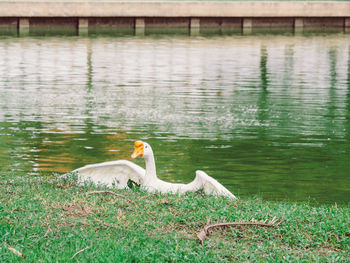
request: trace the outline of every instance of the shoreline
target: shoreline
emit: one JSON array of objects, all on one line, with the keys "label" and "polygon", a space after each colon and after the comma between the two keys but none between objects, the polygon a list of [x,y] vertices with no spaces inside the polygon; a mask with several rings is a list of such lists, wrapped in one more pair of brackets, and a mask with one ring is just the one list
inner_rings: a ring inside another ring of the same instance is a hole
[{"label": "shoreline", "polygon": [[[233,201],[223,197],[217,198],[199,193],[191,193],[182,195],[162,194],[151,194],[138,189],[124,190],[112,190],[115,194],[106,193],[109,189],[99,188],[91,185],[77,186],[74,178],[63,180],[53,175],[30,176],[22,174],[12,174],[0,173],[0,231],[2,238],[0,249],[0,261],[12,262],[25,257],[30,261],[67,261],[73,258],[83,261],[104,262],[108,261],[129,262],[133,260],[137,262],[151,261],[158,262],[182,262],[188,260],[192,262],[243,261],[286,261],[290,262],[309,261],[325,262],[349,260],[349,244],[350,206],[324,205],[316,207],[301,203],[265,201],[257,198]],[[274,227],[265,227],[250,225],[212,229],[206,239],[201,242],[197,236],[205,225],[232,222],[273,220],[284,222]]]}]

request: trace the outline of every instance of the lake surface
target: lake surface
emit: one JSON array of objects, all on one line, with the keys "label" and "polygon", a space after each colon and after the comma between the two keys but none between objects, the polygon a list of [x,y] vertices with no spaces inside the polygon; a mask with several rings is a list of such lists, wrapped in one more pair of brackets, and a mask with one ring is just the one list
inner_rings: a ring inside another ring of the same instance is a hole
[{"label": "lake surface", "polygon": [[[194,37],[124,37],[80,38],[76,37],[0,38],[0,172],[23,172],[23,176],[40,173],[66,172],[86,164],[118,159],[130,159],[134,140],[145,140],[153,146],[159,177],[174,182],[191,182],[197,169],[202,169],[222,183],[237,196],[244,197],[257,195],[269,200],[286,200],[344,204],[350,202],[350,36],[342,34],[320,36],[270,36]],[[144,165],[143,160],[136,160],[137,164]]]}]

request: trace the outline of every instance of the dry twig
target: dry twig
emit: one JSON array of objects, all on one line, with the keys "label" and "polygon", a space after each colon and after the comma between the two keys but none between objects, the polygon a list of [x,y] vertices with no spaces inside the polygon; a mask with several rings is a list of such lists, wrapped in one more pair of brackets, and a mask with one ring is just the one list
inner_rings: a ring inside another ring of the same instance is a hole
[{"label": "dry twig", "polygon": [[104,222],[101,220],[97,218],[94,218],[94,220],[102,224],[107,227],[119,228],[115,225],[112,225]]},{"label": "dry twig", "polygon": [[92,191],[84,193],[87,195],[92,194],[101,194],[106,193],[114,195],[120,197],[125,198],[125,196],[118,194],[112,191],[104,190],[102,191]]},{"label": "dry twig", "polygon": [[20,257],[25,258],[25,256],[23,255],[24,254],[18,251],[14,248],[10,247],[7,248],[16,255]]},{"label": "dry twig", "polygon": [[124,195],[118,194],[112,191],[105,190],[101,191],[92,191],[84,193],[87,195],[92,194],[111,194],[115,196],[117,196],[123,198],[132,203],[136,206],[139,207],[139,205],[133,201],[126,198]]},{"label": "dry twig", "polygon": [[278,221],[276,217],[273,218],[273,219],[268,222],[266,221],[268,220],[262,221],[258,221],[253,218],[251,221],[232,222],[222,223],[212,224],[204,226],[203,230],[201,230],[198,234],[197,232],[197,236],[202,243],[209,234],[209,230],[212,228],[217,227],[231,226],[246,225],[255,225],[265,227],[275,227],[279,225],[285,221],[282,220],[278,222],[276,221]]},{"label": "dry twig", "polygon": [[51,230],[50,226],[48,226],[48,228],[44,236],[44,238],[48,235]]},{"label": "dry twig", "polygon": [[70,259],[72,259],[77,255],[82,252],[90,248],[91,247],[87,247],[85,248],[80,250],[75,253]]}]

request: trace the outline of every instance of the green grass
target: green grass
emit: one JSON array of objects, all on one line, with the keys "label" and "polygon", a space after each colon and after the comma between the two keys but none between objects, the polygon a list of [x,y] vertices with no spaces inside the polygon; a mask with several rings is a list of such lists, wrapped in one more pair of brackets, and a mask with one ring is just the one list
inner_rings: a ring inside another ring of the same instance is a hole
[{"label": "green grass", "polygon": [[[167,195],[151,194],[138,189],[114,191],[124,197],[107,194],[83,194],[98,189],[92,186],[77,187],[74,180],[61,180],[52,175],[33,176],[2,173],[0,177],[0,262],[180,262],[216,262],[220,261],[281,262],[349,262],[350,215],[349,206],[325,206],[313,207],[308,204],[297,204],[290,202],[273,202],[255,198],[233,202],[225,198],[215,198],[201,193],[181,195]],[[195,235],[209,222],[213,223],[256,219],[260,220],[271,219],[275,216],[286,222],[275,228],[268,228],[253,226],[229,227],[222,229],[214,229],[202,245]],[[12,248],[24,254],[25,259],[16,254],[8,248]]]}]

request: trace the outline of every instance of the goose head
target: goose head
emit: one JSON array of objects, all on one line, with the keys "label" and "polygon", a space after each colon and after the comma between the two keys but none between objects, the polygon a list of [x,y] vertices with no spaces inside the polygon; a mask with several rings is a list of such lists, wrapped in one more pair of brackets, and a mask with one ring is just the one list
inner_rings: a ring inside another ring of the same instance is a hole
[{"label": "goose head", "polygon": [[133,158],[141,157],[145,159],[151,156],[153,156],[153,152],[151,147],[148,143],[141,141],[135,141],[134,146],[134,151],[132,155],[130,156]]}]

